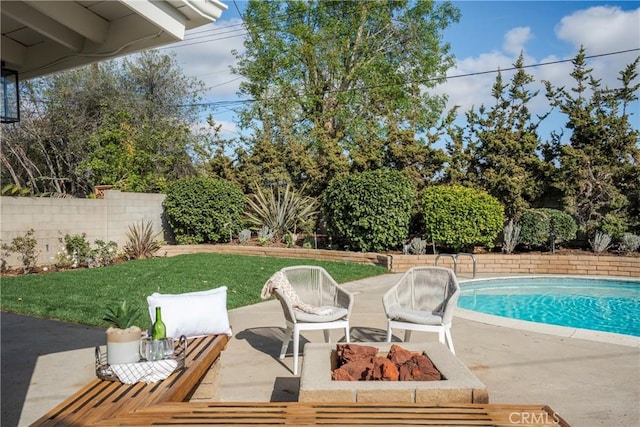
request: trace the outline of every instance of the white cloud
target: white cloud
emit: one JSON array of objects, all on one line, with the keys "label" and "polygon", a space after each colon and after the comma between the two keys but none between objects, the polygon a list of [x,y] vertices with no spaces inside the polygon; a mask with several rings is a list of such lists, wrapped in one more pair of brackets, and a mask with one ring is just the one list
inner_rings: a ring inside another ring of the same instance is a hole
[{"label": "white cloud", "polygon": [[605,6],[599,6],[577,11],[561,19],[555,30],[558,38],[573,44],[576,49],[582,44],[590,54],[599,54],[637,48],[640,40],[640,8],[633,11],[623,11],[619,7]]},{"label": "white cloud", "polygon": [[530,40],[533,36],[529,27],[516,27],[507,32],[504,37],[503,50],[508,53],[515,55],[519,55],[521,51],[525,50],[524,46],[526,42]]},{"label": "white cloud", "polygon": [[204,82],[208,89],[208,95],[213,95],[218,99],[234,99],[241,80],[231,72],[230,67],[237,62],[231,51],[235,50],[242,51],[245,31],[242,25],[242,21],[238,19],[222,20],[197,29],[186,37],[185,41],[176,44],[170,49],[175,52],[178,63],[182,68],[186,76],[195,77]]},{"label": "white cloud", "polygon": [[[570,42],[574,49],[568,56],[560,56],[551,51],[544,58],[536,58],[526,55],[526,44],[534,39],[533,31],[528,27],[517,27],[505,32],[501,51],[494,51],[460,59],[455,68],[450,69],[447,74],[451,76],[464,74],[481,73],[499,68],[503,69],[511,67],[516,60],[521,51],[525,52],[525,65],[574,59],[581,44],[585,46],[587,56],[638,48],[640,43],[640,10],[625,12],[616,7],[604,7],[598,6],[576,12],[562,18],[556,27],[556,35],[561,41]],[[459,104],[461,113],[475,107],[492,105],[491,89],[496,77],[495,72],[471,77],[454,78],[437,88],[437,93],[449,95],[448,108]],[[557,87],[572,87],[575,83],[570,75],[573,67],[570,61],[561,63],[526,69],[526,72],[534,77],[535,81],[528,89],[533,92],[539,89],[539,94],[529,105],[532,114],[543,114],[549,111],[550,107],[546,98],[543,80],[547,80]],[[606,56],[588,59],[588,67],[593,69],[593,76],[597,79],[601,79],[602,86],[618,86],[619,72],[637,56],[638,51],[625,54]],[[545,121],[549,129],[557,129],[564,124],[564,118],[555,115]],[[513,72],[503,72],[503,82],[509,83]]]}]

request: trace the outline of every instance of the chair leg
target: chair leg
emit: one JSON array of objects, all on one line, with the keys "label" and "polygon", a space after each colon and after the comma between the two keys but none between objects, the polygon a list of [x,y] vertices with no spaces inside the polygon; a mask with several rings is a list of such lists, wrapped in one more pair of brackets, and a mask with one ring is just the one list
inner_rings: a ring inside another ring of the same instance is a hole
[{"label": "chair leg", "polygon": [[299,329],[294,326],[293,341],[293,374],[297,376],[298,370],[298,365],[299,345],[299,337],[300,333]]},{"label": "chair leg", "polygon": [[404,338],[404,342],[409,342],[411,337],[412,330],[408,329],[405,330]]},{"label": "chair leg", "polygon": [[289,342],[290,341],[292,336],[293,330],[291,327],[287,327],[287,329],[283,338],[283,342],[280,355],[279,357],[280,359],[284,359],[285,357]]},{"label": "chair leg", "polygon": [[445,329],[444,327],[440,327],[438,330],[438,336],[439,342],[445,345]]},{"label": "chair leg", "polygon": [[345,328],[345,339],[346,343],[350,343],[350,328],[348,324]]},{"label": "chair leg", "polygon": [[389,325],[387,329],[387,342],[391,342],[392,336],[392,329],[390,325]]},{"label": "chair leg", "polygon": [[331,342],[330,333],[330,329],[324,329],[323,332],[325,343],[329,343]]},{"label": "chair leg", "polygon": [[448,346],[451,352],[455,355],[455,351],[452,338],[450,329],[448,329],[445,331],[446,341],[447,339]]}]

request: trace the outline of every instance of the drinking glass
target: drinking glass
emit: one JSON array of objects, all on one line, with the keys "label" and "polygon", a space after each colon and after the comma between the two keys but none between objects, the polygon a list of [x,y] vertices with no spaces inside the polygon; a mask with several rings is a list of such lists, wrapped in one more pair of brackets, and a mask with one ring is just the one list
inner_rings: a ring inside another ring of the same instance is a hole
[{"label": "drinking glass", "polygon": [[174,352],[174,339],[171,337],[167,337],[162,340],[163,346],[163,358],[167,358],[172,356]]},{"label": "drinking glass", "polygon": [[154,361],[162,359],[164,354],[164,348],[163,341],[148,337],[142,339],[140,343],[140,353],[141,357],[149,361]]}]

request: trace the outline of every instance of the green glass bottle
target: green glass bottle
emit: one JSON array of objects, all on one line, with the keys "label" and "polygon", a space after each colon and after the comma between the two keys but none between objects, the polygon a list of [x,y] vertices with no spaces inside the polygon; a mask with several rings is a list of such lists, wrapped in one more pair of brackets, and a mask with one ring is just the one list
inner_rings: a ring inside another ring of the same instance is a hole
[{"label": "green glass bottle", "polygon": [[161,307],[155,307],[155,321],[152,326],[152,339],[162,339],[166,337],[166,326],[162,320],[161,311]]}]

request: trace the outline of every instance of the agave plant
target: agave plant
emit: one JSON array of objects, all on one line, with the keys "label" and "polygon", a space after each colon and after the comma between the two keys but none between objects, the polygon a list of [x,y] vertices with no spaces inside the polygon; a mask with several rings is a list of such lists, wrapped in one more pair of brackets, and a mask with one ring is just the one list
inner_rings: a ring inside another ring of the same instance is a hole
[{"label": "agave plant", "polygon": [[311,197],[303,196],[299,193],[294,191],[288,183],[284,189],[270,187],[265,191],[260,186],[256,186],[256,193],[247,199],[249,208],[245,213],[249,222],[259,227],[265,226],[274,232],[276,238],[280,238],[290,232],[296,233],[298,224],[310,218],[318,213],[316,209],[317,201]]},{"label": "agave plant", "polygon": [[134,325],[140,316],[139,308],[128,306],[126,300],[120,305],[115,308],[111,307],[107,308],[103,319],[111,324],[115,327],[121,329],[126,329]]},{"label": "agave plant", "polygon": [[601,253],[605,252],[609,249],[611,241],[611,235],[599,231],[595,233],[593,240],[589,240],[589,243],[594,253]]},{"label": "agave plant", "polygon": [[514,251],[516,247],[520,242],[520,235],[521,227],[517,224],[510,220],[507,224],[503,229],[503,245],[502,249],[504,253],[510,254]]},{"label": "agave plant", "polygon": [[422,255],[426,253],[427,241],[424,240],[419,237],[415,237],[410,241],[408,250],[411,254],[418,255]]},{"label": "agave plant", "polygon": [[145,223],[143,219],[139,224],[135,224],[129,227],[127,234],[128,241],[125,245],[123,249],[125,256],[129,259],[140,259],[153,257],[154,253],[158,251],[163,242],[158,239],[160,232],[154,233],[153,230],[153,223],[150,221]]},{"label": "agave plant", "polygon": [[244,243],[248,242],[251,238],[251,230],[247,229],[243,229],[240,233],[239,232],[238,239],[240,243]]}]

